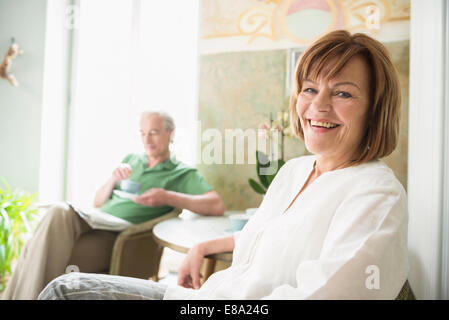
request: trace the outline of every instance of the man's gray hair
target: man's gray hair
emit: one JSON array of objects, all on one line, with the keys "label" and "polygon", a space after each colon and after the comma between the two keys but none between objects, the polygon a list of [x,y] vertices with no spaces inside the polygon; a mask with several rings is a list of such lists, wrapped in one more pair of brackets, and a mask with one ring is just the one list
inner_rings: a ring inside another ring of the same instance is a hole
[{"label": "man's gray hair", "polygon": [[146,111],[141,114],[141,119],[142,119],[147,116],[153,115],[157,115],[161,117],[164,121],[164,125],[167,132],[173,131],[175,128],[174,120],[173,119],[168,113],[161,111]]}]

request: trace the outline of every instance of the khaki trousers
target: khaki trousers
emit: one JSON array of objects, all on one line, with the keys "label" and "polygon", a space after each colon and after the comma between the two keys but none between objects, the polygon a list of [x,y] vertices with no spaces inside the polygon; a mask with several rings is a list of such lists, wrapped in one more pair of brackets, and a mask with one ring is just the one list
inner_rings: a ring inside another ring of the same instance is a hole
[{"label": "khaki trousers", "polygon": [[92,229],[67,203],[60,203],[50,207],[39,223],[32,238],[28,241],[23,248],[16,266],[1,299],[37,299],[38,295],[50,281],[67,272],[76,271],[91,273],[103,273],[108,272],[114,243],[118,233]]}]

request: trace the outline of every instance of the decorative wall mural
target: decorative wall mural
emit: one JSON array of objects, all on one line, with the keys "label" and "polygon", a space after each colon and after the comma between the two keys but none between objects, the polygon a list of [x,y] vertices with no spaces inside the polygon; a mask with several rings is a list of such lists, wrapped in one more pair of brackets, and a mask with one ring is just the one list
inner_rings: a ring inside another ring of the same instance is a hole
[{"label": "decorative wall mural", "polygon": [[410,1],[406,0],[244,0],[234,1],[202,0],[202,20],[200,46],[200,53],[213,53],[235,51],[242,51],[265,50],[307,46],[321,35],[332,30],[345,29],[354,32],[366,32],[383,42],[401,41],[409,39]]},{"label": "decorative wall mural", "polygon": [[[351,32],[366,32],[383,42],[390,53],[399,73],[403,98],[402,121],[398,147],[391,155],[383,159],[394,172],[406,189],[407,183],[409,55],[410,0],[202,0],[201,8],[199,97],[198,118],[203,129],[218,130],[223,138],[227,129],[239,129],[244,130],[258,128],[260,123],[267,120],[270,115],[287,109],[292,85],[293,71],[299,56],[308,45],[323,33],[338,29],[345,29]],[[255,164],[250,163],[249,158],[255,151],[248,148],[244,157],[245,163],[221,164],[199,163],[198,168],[206,179],[221,196],[228,210],[241,210],[259,205],[263,197],[249,188],[248,179],[258,179]],[[301,139],[287,138],[285,142],[285,161],[308,153]],[[209,141],[202,141],[202,147],[207,148]],[[222,146],[230,141],[222,138]]]}]

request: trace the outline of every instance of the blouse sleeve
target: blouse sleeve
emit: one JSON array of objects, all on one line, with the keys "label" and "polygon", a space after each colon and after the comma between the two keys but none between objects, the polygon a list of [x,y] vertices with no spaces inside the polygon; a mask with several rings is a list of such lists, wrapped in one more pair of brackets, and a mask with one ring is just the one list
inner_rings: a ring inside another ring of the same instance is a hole
[{"label": "blouse sleeve", "polygon": [[402,187],[393,181],[386,185],[358,191],[347,197],[338,208],[329,226],[328,234],[325,239],[321,253],[318,259],[305,261],[298,265],[296,273],[296,287],[289,285],[283,285],[276,288],[265,299],[394,299],[397,295],[406,280],[408,271],[407,248],[407,213],[405,192]]},{"label": "blouse sleeve", "polygon": [[236,244],[239,238],[241,231],[236,231],[238,232],[234,232],[233,235],[234,243]]}]

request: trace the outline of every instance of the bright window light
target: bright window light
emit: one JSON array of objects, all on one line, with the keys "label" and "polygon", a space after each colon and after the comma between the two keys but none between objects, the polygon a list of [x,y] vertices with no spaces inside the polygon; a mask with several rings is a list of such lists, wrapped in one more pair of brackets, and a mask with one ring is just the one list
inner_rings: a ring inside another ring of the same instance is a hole
[{"label": "bright window light", "polygon": [[171,1],[136,0],[80,0],[80,18],[75,45],[74,84],[70,120],[68,180],[67,200],[82,205],[91,205],[96,191],[106,182],[113,170],[129,152],[139,153],[143,152],[139,135],[139,116],[142,111],[151,110],[164,110],[173,116],[177,127],[175,135],[174,152],[181,161],[194,165],[196,132],[195,126],[197,99],[197,68],[198,0],[192,1],[179,0]]}]

